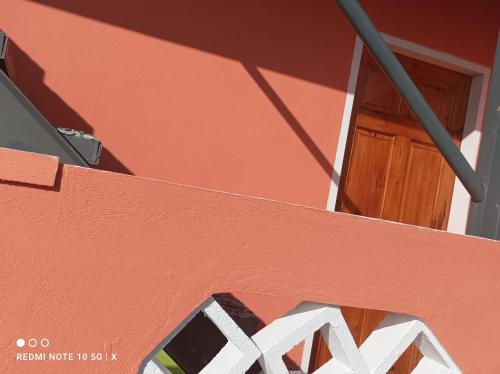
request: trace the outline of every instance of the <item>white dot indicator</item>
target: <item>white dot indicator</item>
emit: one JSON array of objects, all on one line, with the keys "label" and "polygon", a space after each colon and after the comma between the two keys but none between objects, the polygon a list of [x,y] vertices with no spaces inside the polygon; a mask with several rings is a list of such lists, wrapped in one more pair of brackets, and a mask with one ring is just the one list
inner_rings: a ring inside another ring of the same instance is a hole
[{"label": "white dot indicator", "polygon": [[20,338],[16,341],[16,345],[21,348],[25,346],[25,340],[21,338]]}]

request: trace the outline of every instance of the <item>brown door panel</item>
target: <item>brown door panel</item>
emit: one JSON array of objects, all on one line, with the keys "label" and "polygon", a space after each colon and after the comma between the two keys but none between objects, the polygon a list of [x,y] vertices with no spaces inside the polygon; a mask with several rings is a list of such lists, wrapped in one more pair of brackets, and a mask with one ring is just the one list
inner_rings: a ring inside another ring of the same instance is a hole
[{"label": "brown door panel", "polygon": [[[354,137],[354,144],[352,157],[353,161],[352,166],[348,172],[346,193],[342,202],[342,211],[360,215],[375,217],[379,217],[382,210],[385,189],[392,156],[394,137],[389,135],[376,132],[361,128],[357,128]],[[372,188],[365,188],[369,184]]]}]

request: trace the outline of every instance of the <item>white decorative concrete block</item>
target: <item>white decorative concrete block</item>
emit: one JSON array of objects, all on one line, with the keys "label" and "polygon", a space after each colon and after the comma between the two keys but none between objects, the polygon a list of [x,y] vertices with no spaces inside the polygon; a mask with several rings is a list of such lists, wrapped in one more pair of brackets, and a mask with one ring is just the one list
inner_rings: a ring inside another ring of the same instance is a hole
[{"label": "white decorative concrete block", "polygon": [[307,302],[303,302],[284,316],[274,321],[256,334],[251,338],[263,354],[259,360],[266,374],[289,374],[281,357],[302,341],[312,335],[315,331],[320,330],[334,358],[316,372],[333,373],[368,373],[367,369],[346,324],[339,307]]},{"label": "white decorative concrete block", "polygon": [[[228,341],[218,354],[201,370],[200,374],[243,374],[258,360],[266,374],[290,374],[283,360],[284,355],[303,340],[307,342],[301,369],[306,372],[310,359],[305,355],[310,355],[314,333],[319,330],[332,354],[332,359],[315,371],[315,374],[385,374],[413,342],[417,345],[423,356],[411,374],[461,374],[461,372],[438,339],[424,323],[416,317],[394,313],[388,314],[358,349],[338,306],[306,302],[301,303],[283,317],[277,319],[261,330],[250,339],[225,311],[215,299],[210,299],[200,308],[222,333]],[[143,374],[171,374],[154,358],[147,363]],[[189,323],[189,319],[182,323]],[[197,314],[192,312],[191,317]]]},{"label": "white decorative concrete block", "polygon": [[395,313],[391,313],[383,320],[360,347],[360,352],[368,367],[371,374],[381,374],[386,373],[413,342],[417,345],[424,357],[413,372],[415,374],[420,373],[437,374],[444,373],[457,374],[462,373],[460,371],[444,348],[426,325],[418,319],[414,317]]},{"label": "white decorative concrete block", "polygon": [[147,363],[145,368],[143,372],[143,374],[171,374],[171,373],[168,369],[164,367],[154,359],[152,359]]},{"label": "white decorative concrete block", "polygon": [[[461,374],[461,371],[438,339],[432,332],[429,327],[422,322],[421,325],[422,331],[417,338],[415,342],[421,352],[424,356],[412,373],[413,374],[433,373],[440,374],[440,373]],[[449,371],[442,371],[435,365],[439,365],[444,369]],[[435,367],[434,371],[430,370],[432,360],[433,367]]]},{"label": "white decorative concrete block", "polygon": [[202,310],[205,314],[219,329],[228,341],[221,350],[199,374],[238,374],[245,373],[261,355],[260,351],[253,342],[224,310],[215,299],[211,298],[211,302]]}]

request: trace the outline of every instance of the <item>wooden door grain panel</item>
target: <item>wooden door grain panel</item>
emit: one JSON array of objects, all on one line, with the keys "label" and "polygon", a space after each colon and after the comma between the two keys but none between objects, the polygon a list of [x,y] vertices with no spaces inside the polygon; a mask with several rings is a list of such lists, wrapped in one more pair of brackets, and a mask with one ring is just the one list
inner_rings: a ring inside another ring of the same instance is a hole
[{"label": "wooden door grain panel", "polygon": [[406,176],[403,188],[403,195],[400,207],[399,222],[432,228],[434,212],[437,202],[438,193],[442,177],[444,162],[443,158],[439,152],[434,146],[412,141],[409,143],[409,155],[406,167]]},{"label": "wooden door grain panel", "polygon": [[361,100],[361,105],[376,112],[394,115],[398,114],[400,103],[400,98],[395,89],[380,70],[373,66],[367,66],[366,85],[362,93]]},{"label": "wooden door grain panel", "polygon": [[[347,193],[344,202],[349,201],[349,203],[344,203],[343,210],[350,213],[368,216],[380,216],[383,206],[384,198],[388,174],[390,167],[392,156],[394,137],[364,128],[357,128],[354,137],[354,144],[352,157],[353,161],[352,166],[348,172],[347,183]],[[365,188],[366,183],[373,187],[371,188]]]}]

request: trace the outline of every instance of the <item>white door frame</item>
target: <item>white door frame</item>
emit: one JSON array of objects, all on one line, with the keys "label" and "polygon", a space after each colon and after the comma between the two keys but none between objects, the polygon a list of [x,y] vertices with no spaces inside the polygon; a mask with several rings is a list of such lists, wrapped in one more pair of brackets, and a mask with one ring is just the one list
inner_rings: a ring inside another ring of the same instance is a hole
[{"label": "white door frame", "polygon": [[[486,67],[457,57],[449,54],[428,48],[424,46],[388,35],[381,34],[393,51],[420,60],[466,74],[472,77],[469,101],[467,107],[464,129],[464,136],[461,143],[460,149],[471,166],[475,169],[479,150],[482,124],[490,73],[490,69]],[[336,203],[340,177],[343,162],[353,105],[363,46],[362,40],[356,36],[350,74],[347,89],[344,110],[338,141],[327,205],[327,210],[334,211]],[[471,200],[470,196],[456,176],[453,192],[447,231],[461,234],[465,234],[468,212]]]}]

